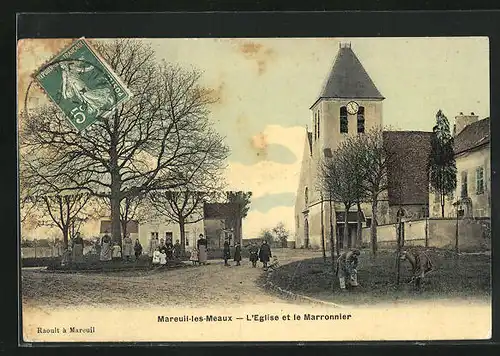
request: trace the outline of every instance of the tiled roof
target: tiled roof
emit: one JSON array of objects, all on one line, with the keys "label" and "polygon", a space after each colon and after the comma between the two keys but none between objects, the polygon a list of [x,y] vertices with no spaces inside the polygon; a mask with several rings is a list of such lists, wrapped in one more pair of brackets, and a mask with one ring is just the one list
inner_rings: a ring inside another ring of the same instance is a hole
[{"label": "tiled roof", "polygon": [[238,209],[238,204],[234,203],[204,203],[204,219],[225,219],[231,217]]},{"label": "tiled roof", "polygon": [[394,155],[388,168],[388,193],[389,205],[428,204],[429,188],[429,181],[427,171],[428,158],[431,148],[431,140],[432,132],[408,131],[387,131],[383,133],[384,145],[390,154]]},{"label": "tiled roof", "polygon": [[[349,211],[348,214],[348,223],[357,222],[358,214],[358,212],[356,211]],[[345,219],[345,211],[340,211],[342,212],[336,212],[336,222],[339,223],[344,223]],[[363,212],[361,212],[361,221],[364,222],[365,220],[365,216]]]},{"label": "tiled roof", "polygon": [[483,145],[490,142],[490,118],[486,118],[471,124],[467,126],[455,137],[454,142],[454,148],[455,154],[470,150]]},{"label": "tiled roof", "polygon": [[318,98],[337,98],[370,99],[385,99],[382,95],[351,48],[349,47],[341,47],[336,57],[332,68],[326,81]]}]

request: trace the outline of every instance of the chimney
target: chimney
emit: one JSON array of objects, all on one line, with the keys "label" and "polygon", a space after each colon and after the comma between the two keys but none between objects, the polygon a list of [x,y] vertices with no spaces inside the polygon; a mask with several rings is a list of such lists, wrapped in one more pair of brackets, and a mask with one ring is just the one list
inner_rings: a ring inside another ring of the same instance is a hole
[{"label": "chimney", "polygon": [[468,115],[464,115],[461,111],[459,115],[455,117],[454,132],[454,136],[456,136],[462,132],[465,127],[477,121],[478,121],[478,115],[475,115],[473,111]]}]

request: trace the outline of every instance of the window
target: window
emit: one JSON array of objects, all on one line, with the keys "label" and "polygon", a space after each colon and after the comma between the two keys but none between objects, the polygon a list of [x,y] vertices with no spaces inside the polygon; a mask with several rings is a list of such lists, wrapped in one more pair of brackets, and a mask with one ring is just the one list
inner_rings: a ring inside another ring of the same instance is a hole
[{"label": "window", "polygon": [[158,232],[151,232],[151,238],[158,238],[159,234]]},{"label": "window", "polygon": [[366,226],[367,228],[371,227],[372,222],[372,218],[366,218]]},{"label": "window", "polygon": [[340,108],[340,133],[348,133],[348,123],[347,108],[344,106]]},{"label": "window", "polygon": [[468,196],[467,183],[467,171],[463,171],[461,174],[461,198],[466,197]]},{"label": "window", "polygon": [[307,208],[308,205],[308,189],[306,186],[305,191],[305,204]]},{"label": "window", "polygon": [[360,133],[364,133],[365,131],[365,118],[364,116],[365,112],[364,107],[359,107],[357,115],[357,132]]},{"label": "window", "polygon": [[478,167],[476,170],[476,194],[479,195],[484,193],[484,171],[483,167]]},{"label": "window", "polygon": [[317,136],[319,140],[320,137],[320,113],[318,110],[317,115]]},{"label": "window", "polygon": [[314,123],[314,140],[318,139],[317,138],[317,127],[316,114],[315,112],[313,121]]}]

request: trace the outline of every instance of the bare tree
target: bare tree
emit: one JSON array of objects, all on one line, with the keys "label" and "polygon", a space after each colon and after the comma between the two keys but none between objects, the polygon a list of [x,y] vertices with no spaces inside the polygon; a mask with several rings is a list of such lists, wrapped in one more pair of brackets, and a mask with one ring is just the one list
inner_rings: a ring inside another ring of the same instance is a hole
[{"label": "bare tree", "polygon": [[150,195],[150,198],[153,206],[158,212],[169,220],[178,224],[180,229],[180,234],[181,254],[185,253],[186,240],[185,227],[186,225],[198,222],[204,218],[203,213],[203,207],[205,202],[214,196],[215,193],[211,192],[201,192],[185,190],[186,191],[173,191],[155,192]]},{"label": "bare tree", "polygon": [[363,175],[360,164],[358,152],[352,150],[352,143],[349,139],[340,144],[331,157],[325,157],[320,167],[318,187],[321,191],[328,192],[328,196],[336,202],[341,202],[344,206],[345,215],[344,218],[344,241],[348,241],[348,213],[350,209],[354,204],[363,199],[364,192],[362,187]]},{"label": "bare tree", "polygon": [[68,183],[65,190],[85,191],[93,196],[108,199],[110,203],[113,239],[120,240],[120,210],[123,200],[158,190],[168,190],[183,187],[197,175],[202,166],[206,173],[217,173],[220,166],[227,157],[228,151],[221,136],[214,130],[208,118],[209,105],[217,101],[212,91],[201,87],[199,83],[202,74],[196,69],[187,70],[172,64],[156,61],[153,48],[140,40],[119,39],[95,42],[97,50],[133,93],[133,97],[114,111],[107,119],[102,118],[81,133],[76,132],[54,106],[48,106],[35,111],[31,109],[29,119],[24,124],[21,133],[21,144],[28,154],[37,157],[36,168],[43,168],[43,177],[50,182],[63,180]]},{"label": "bare tree", "polygon": [[378,246],[377,237],[377,222],[378,202],[381,194],[388,190],[388,168],[395,158],[394,152],[390,151],[384,143],[383,134],[383,128],[377,127],[360,136],[358,144],[358,152],[360,152],[361,164],[365,173],[363,182],[365,191],[365,195],[369,198],[371,205],[372,220],[370,230],[372,252],[373,256],[376,256]]}]

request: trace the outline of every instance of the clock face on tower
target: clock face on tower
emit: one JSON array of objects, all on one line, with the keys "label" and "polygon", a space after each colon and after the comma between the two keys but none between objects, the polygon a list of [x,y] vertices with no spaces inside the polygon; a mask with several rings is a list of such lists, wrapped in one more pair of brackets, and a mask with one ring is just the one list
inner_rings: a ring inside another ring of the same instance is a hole
[{"label": "clock face on tower", "polygon": [[358,112],[359,106],[359,104],[354,101],[349,101],[351,102],[347,103],[347,112],[352,115],[354,115]]}]

